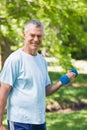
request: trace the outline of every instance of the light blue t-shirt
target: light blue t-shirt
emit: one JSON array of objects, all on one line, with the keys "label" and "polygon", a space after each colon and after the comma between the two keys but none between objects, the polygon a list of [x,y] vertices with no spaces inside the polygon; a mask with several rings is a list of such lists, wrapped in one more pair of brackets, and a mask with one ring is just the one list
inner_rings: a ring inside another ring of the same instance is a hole
[{"label": "light blue t-shirt", "polygon": [[41,124],[45,122],[45,106],[46,108],[45,99],[46,95],[45,91],[45,87],[49,84],[50,84],[50,80],[47,69],[47,65],[45,60],[38,52],[36,56],[29,55],[20,49],[11,54],[7,59],[5,63],[2,71],[0,77],[0,81],[4,83],[6,83],[12,86],[8,99],[8,103],[7,116],[8,120],[18,122],[36,124]]}]

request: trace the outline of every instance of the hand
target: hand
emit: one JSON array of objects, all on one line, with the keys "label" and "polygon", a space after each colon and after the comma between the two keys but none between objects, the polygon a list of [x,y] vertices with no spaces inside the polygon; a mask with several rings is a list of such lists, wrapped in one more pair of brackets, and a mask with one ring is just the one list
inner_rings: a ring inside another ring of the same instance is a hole
[{"label": "hand", "polygon": [[75,78],[78,74],[77,70],[73,68],[72,70],[71,68],[70,72],[69,70],[67,74],[60,77],[60,80],[63,85],[65,85],[73,81],[74,81]]},{"label": "hand", "polygon": [[67,77],[68,75],[68,77],[71,83],[72,82],[74,81],[76,76],[75,73],[74,74],[71,70],[67,72],[69,73],[66,74]]},{"label": "hand", "polygon": [[6,130],[6,129],[2,124],[0,127],[0,130]]}]

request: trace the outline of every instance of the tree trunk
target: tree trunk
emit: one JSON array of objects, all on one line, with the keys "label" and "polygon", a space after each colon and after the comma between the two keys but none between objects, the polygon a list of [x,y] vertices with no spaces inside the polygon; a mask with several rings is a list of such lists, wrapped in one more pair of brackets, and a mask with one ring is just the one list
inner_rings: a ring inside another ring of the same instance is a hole
[{"label": "tree trunk", "polygon": [[2,68],[6,59],[12,51],[11,50],[10,46],[15,44],[6,37],[2,36],[1,41],[1,68]]}]

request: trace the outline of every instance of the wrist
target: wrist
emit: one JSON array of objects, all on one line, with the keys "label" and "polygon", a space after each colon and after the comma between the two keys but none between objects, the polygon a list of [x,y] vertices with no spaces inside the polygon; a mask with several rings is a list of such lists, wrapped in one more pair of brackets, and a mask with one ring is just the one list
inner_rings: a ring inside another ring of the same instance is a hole
[{"label": "wrist", "polygon": [[0,119],[0,128],[2,125],[2,121]]},{"label": "wrist", "polygon": [[63,85],[64,84],[60,81],[58,81],[57,84],[58,87],[62,87]]},{"label": "wrist", "polygon": [[0,124],[0,127],[2,127],[2,124]]}]

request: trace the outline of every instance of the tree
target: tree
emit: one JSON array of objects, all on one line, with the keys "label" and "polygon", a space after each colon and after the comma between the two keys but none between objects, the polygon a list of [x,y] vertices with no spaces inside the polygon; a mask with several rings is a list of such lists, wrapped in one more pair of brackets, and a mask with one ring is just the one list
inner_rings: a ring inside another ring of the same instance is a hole
[{"label": "tree", "polygon": [[[87,38],[86,21],[87,17],[86,13],[87,9],[87,4],[86,0],[61,0],[62,1],[54,0],[48,0],[50,1],[44,0],[7,0],[9,1],[3,0],[5,1],[1,1],[0,6],[1,10],[1,16],[5,19],[3,20],[0,19],[1,27],[1,31],[0,31],[3,36],[7,38],[11,41],[9,45],[10,45],[10,49],[12,50],[16,49],[20,47],[22,42],[23,42],[22,35],[23,28],[25,23],[30,19],[37,19],[41,21],[44,25],[45,29],[45,35],[44,39],[43,44],[40,49],[41,52],[45,47],[48,51],[49,49],[49,54],[58,58],[59,60],[60,66],[61,64],[64,69],[68,69],[69,68],[71,64],[71,59],[73,55],[74,58],[74,54],[77,55],[78,53],[82,55],[82,50],[86,50],[87,46],[86,44]],[[1,43],[3,43],[2,41],[2,37],[1,39]],[[1,51],[4,52],[4,50]]]}]

